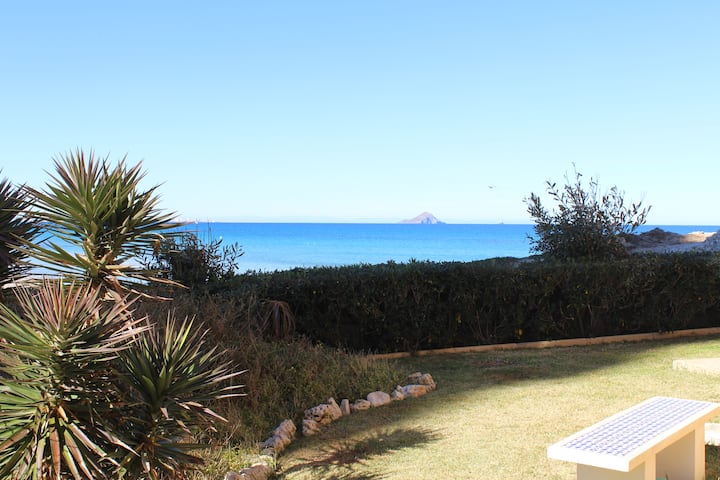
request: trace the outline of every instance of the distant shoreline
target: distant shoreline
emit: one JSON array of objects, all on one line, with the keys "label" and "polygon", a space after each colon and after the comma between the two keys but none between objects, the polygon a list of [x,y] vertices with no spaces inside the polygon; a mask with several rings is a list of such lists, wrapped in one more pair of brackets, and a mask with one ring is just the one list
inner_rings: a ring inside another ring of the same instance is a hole
[{"label": "distant shoreline", "polygon": [[[195,225],[232,224],[256,224],[279,225],[423,225],[418,224],[388,221],[367,222],[353,221],[272,221],[250,220],[241,221],[223,220],[184,220],[176,222],[179,226],[197,224]],[[720,225],[678,224],[651,224],[640,226],[640,231],[647,231],[657,228],[676,233],[687,234],[696,232],[705,233],[714,233],[720,230]],[[467,225],[490,226],[496,225],[517,226],[522,226],[533,227],[534,223],[490,222],[444,222],[436,225]]]},{"label": "distant shoreline", "polygon": [[[196,234],[201,241],[222,240],[222,246],[238,244],[244,253],[238,263],[238,273],[250,270],[270,271],[321,266],[331,267],[361,264],[381,264],[389,261],[405,263],[411,260],[440,262],[451,261],[467,262],[504,257],[525,258],[532,255],[530,241],[534,234],[533,224],[460,224],[424,225],[388,223],[234,222],[194,222],[179,226],[179,230]],[[687,225],[683,226],[665,226],[661,228],[684,235],[694,231],[717,231],[719,227],[709,226]],[[652,225],[641,228],[641,232],[651,230],[657,226]]]}]

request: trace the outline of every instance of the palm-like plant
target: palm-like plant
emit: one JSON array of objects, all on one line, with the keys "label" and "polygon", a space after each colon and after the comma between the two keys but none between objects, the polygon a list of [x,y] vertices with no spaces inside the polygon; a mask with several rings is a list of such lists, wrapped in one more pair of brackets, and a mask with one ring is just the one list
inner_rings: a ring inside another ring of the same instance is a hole
[{"label": "palm-like plant", "polygon": [[118,303],[109,304],[100,298],[100,291],[87,286],[64,285],[60,282],[45,281],[34,294],[31,290],[18,290],[19,314],[0,304],[0,335],[4,340],[0,354],[0,478],[23,479],[66,478],[70,475],[77,479],[104,478],[115,462],[108,454],[119,443],[112,420],[116,415],[118,395],[111,363],[145,328],[129,317],[126,304]]},{"label": "palm-like plant", "polygon": [[[107,158],[97,159],[92,152],[86,156],[82,149],[55,160],[56,172],[46,190],[28,189],[34,198],[32,214],[54,238],[46,243],[28,244],[23,252],[39,261],[41,265],[76,281],[86,282],[96,288],[118,293],[134,290],[138,284],[155,278],[136,261],[153,253],[162,239],[161,232],[168,232],[177,227],[173,213],[164,213],[158,209],[159,199],[154,187],[144,191],[140,190],[140,182],[145,176],[140,163],[133,167],[127,167],[124,157],[112,168]],[[59,240],[70,246],[65,248]]]},{"label": "palm-like plant", "polygon": [[205,345],[206,332],[202,332],[196,329],[192,321],[187,319],[179,323],[169,316],[163,328],[155,328],[144,335],[132,347],[120,353],[125,380],[131,387],[132,396],[125,401],[131,414],[125,416],[128,420],[124,426],[126,442],[134,446],[133,451],[127,453],[121,462],[122,471],[134,478],[177,478],[189,467],[203,462],[190,451],[201,447],[192,441],[193,435],[203,428],[212,428],[212,424],[216,419],[225,420],[206,406],[214,400],[240,395],[234,391],[241,385],[229,385],[228,381],[243,372],[232,372],[229,362],[217,362],[218,351]]},{"label": "palm-like plant", "polygon": [[17,251],[38,261],[40,265],[61,274],[59,280],[28,284],[17,292],[19,312],[0,304],[0,427],[0,477],[16,480],[73,478],[77,480],[97,478],[158,479],[179,476],[199,459],[191,454],[191,435],[219,417],[205,405],[215,399],[234,395],[235,386],[226,386],[235,375],[228,364],[213,360],[222,353],[204,345],[204,333],[194,332],[191,320],[178,324],[170,317],[163,329],[151,324],[147,318],[134,320],[130,308],[138,283],[154,279],[137,262],[160,244],[161,232],[175,228],[171,215],[159,212],[155,188],[139,192],[139,183],[144,175],[139,165],[128,169],[123,159],[112,169],[106,159],[98,160],[79,151],[55,162],[57,172],[47,190],[24,189],[32,200],[32,210],[20,219],[37,229],[38,223],[53,239],[46,244],[25,239]]},{"label": "palm-like plant", "polygon": [[27,267],[23,262],[25,256],[20,246],[23,241],[31,241],[39,234],[38,223],[34,219],[26,214],[30,204],[28,196],[22,187],[15,187],[8,179],[2,179],[0,183],[0,286],[8,282],[25,271]]}]

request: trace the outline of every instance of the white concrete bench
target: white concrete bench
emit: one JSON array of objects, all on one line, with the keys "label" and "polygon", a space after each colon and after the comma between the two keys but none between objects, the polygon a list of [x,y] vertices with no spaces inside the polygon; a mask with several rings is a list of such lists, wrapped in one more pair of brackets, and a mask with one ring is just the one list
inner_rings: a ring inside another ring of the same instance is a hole
[{"label": "white concrete bench", "polygon": [[548,447],[547,454],[549,458],[577,463],[577,480],[655,480],[662,477],[671,480],[703,480],[705,476],[705,422],[720,414],[720,404],[707,402],[664,397],[654,397],[606,419]]}]

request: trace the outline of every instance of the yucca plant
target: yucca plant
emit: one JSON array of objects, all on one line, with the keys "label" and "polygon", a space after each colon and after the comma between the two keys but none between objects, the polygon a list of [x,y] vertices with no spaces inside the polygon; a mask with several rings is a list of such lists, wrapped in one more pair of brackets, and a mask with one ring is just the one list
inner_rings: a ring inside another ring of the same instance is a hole
[{"label": "yucca plant", "polygon": [[126,303],[105,303],[99,296],[100,291],[89,286],[64,285],[57,281],[44,281],[37,290],[26,288],[17,291],[19,309],[18,313],[0,304],[0,335],[4,340],[0,354],[0,478],[25,479],[75,478],[80,479],[105,478],[115,467],[111,453],[120,445],[113,420],[117,418],[118,387],[112,364],[119,352],[127,348],[145,328],[129,317]]},{"label": "yucca plant", "polygon": [[241,395],[235,391],[242,386],[228,383],[241,372],[233,372],[229,363],[217,361],[220,352],[205,343],[206,331],[198,330],[192,320],[177,321],[169,315],[163,328],[154,328],[139,338],[133,346],[120,354],[125,380],[132,387],[126,403],[129,412],[123,429],[126,442],[134,446],[132,452],[128,452],[121,461],[122,472],[132,478],[179,478],[188,469],[203,462],[191,451],[203,447],[192,440],[203,429],[212,429],[214,420],[226,421],[207,406],[218,399]]},{"label": "yucca plant", "polygon": [[50,234],[47,243],[25,238],[17,252],[32,258],[35,264],[60,274],[55,280],[27,283],[17,291],[17,310],[0,304],[0,478],[15,480],[121,478],[129,480],[179,478],[200,459],[191,453],[193,435],[219,418],[206,404],[216,399],[235,395],[230,365],[214,359],[222,354],[204,343],[204,334],[194,330],[193,321],[175,322],[171,317],[160,329],[146,318],[135,320],[130,307],[141,292],[136,288],[154,277],[137,262],[160,244],[163,232],[173,235],[172,214],[160,213],[155,188],[139,191],[139,184],[144,175],[139,165],[128,169],[124,158],[115,166],[79,151],[55,161],[56,172],[46,190],[26,189],[32,204],[27,220]]},{"label": "yucca plant", "polygon": [[4,285],[25,272],[28,267],[23,261],[26,256],[20,246],[23,241],[31,241],[36,238],[39,232],[37,221],[26,214],[29,206],[29,198],[23,187],[16,187],[7,179],[1,179],[0,184],[0,286]]},{"label": "yucca plant", "polygon": [[118,294],[135,290],[140,284],[157,278],[140,265],[138,259],[151,255],[159,245],[164,233],[171,236],[178,224],[173,222],[174,213],[164,213],[159,208],[159,197],[155,191],[157,187],[141,190],[140,184],[145,175],[139,163],[133,167],[127,166],[125,156],[112,168],[107,158],[97,159],[91,151],[88,156],[80,149],[54,160],[56,172],[45,190],[27,189],[33,198],[32,216],[43,224],[44,230],[54,238],[44,242],[26,244],[23,253],[32,257],[43,266],[64,276]]},{"label": "yucca plant", "polygon": [[0,477],[16,480],[72,477],[78,479],[109,478],[148,479],[181,478],[185,472],[203,461],[191,451],[202,447],[193,441],[195,435],[212,428],[214,421],[223,419],[207,406],[215,400],[240,395],[235,391],[241,386],[231,384],[233,378],[243,372],[233,372],[229,363],[216,360],[223,353],[205,343],[205,333],[197,329],[192,321],[177,322],[170,316],[163,328],[149,326],[147,318],[133,321],[126,302],[106,302],[100,296],[101,290],[89,286],[64,285],[58,281],[44,281],[38,290],[23,289],[18,291],[19,314],[0,304],[0,336],[6,340],[0,351]]}]

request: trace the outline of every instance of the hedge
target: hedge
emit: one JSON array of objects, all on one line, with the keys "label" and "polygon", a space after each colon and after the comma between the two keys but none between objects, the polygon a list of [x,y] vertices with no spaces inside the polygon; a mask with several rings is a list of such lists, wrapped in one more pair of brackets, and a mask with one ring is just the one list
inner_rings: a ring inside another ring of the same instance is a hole
[{"label": "hedge", "polygon": [[297,332],[323,344],[345,347],[357,351],[390,352],[486,344],[670,331],[720,325],[720,256],[710,253],[680,253],[674,254],[636,255],[627,259],[602,262],[554,263],[537,260],[503,258],[472,262],[418,262],[303,269],[240,275],[225,294],[286,301],[294,313]]}]

